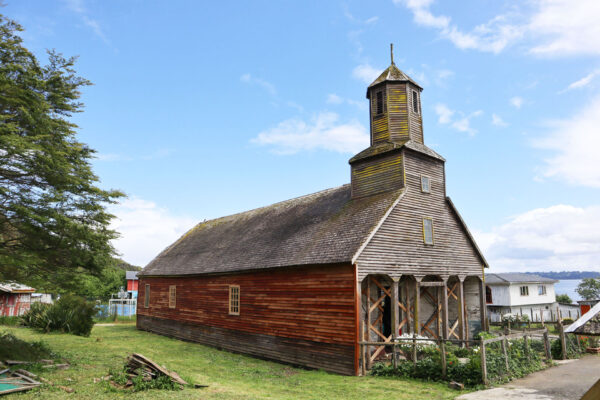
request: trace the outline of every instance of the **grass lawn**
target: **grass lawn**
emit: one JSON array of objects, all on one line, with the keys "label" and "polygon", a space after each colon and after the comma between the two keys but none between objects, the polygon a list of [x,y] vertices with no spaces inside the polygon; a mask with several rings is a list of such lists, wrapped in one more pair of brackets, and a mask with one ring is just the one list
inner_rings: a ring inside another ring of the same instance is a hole
[{"label": "grass lawn", "polygon": [[[9,395],[4,398],[26,399],[33,398],[55,399],[72,398],[94,400],[126,397],[130,399],[191,399],[370,399],[452,399],[460,393],[447,388],[446,384],[376,377],[345,377],[318,371],[301,369],[218,350],[198,344],[190,343],[136,330],[134,324],[120,324],[113,326],[95,326],[90,337],[86,338],[67,334],[41,334],[26,328],[0,326],[0,332],[9,332],[22,339],[30,341],[43,340],[51,349],[71,362],[71,367],[66,370],[45,372],[40,375],[58,385],[69,386],[76,391],[71,395],[58,388],[46,385],[22,394]],[[138,352],[177,372],[185,379],[194,383],[207,384],[209,388],[173,391],[155,390],[134,393],[114,389],[104,382],[94,383],[93,379],[105,376],[110,367],[121,368],[126,356],[132,352]]]}]

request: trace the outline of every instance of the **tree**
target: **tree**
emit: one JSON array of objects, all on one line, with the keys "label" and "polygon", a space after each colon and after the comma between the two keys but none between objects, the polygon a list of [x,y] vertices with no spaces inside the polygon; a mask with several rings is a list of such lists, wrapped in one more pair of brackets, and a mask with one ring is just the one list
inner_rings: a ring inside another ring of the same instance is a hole
[{"label": "tree", "polygon": [[113,217],[105,208],[124,194],[117,191],[101,189],[89,163],[95,151],[76,139],[76,125],[69,120],[73,114],[82,111],[83,104],[79,101],[81,88],[91,83],[75,74],[74,68],[75,58],[66,58],[54,51],[48,51],[48,65],[40,65],[34,54],[24,47],[20,35],[23,30],[20,25],[0,14],[0,266],[0,280],[15,280],[40,285],[55,284],[65,288],[73,284],[73,275],[82,270],[98,274],[112,258],[114,250],[109,241],[119,235],[108,227]]},{"label": "tree", "polygon": [[592,300],[600,298],[600,278],[584,278],[579,284],[576,290],[579,295],[585,300]]},{"label": "tree", "polygon": [[572,299],[570,298],[568,294],[557,294],[556,296],[556,300],[558,303],[571,304],[573,303]]}]

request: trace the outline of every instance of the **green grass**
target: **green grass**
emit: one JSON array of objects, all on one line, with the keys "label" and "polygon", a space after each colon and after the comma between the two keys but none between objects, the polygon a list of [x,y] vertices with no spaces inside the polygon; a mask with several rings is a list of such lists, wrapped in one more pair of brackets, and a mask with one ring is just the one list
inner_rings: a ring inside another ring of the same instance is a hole
[{"label": "green grass", "polygon": [[[72,387],[76,392],[68,397],[94,400],[119,398],[136,399],[199,399],[370,399],[451,399],[460,394],[440,383],[377,377],[345,377],[320,371],[300,369],[277,363],[260,360],[254,358],[136,330],[133,324],[119,324],[112,326],[95,326],[89,338],[57,333],[42,334],[27,328],[9,327],[0,327],[0,333],[7,332],[27,341],[43,341],[54,351],[71,362],[71,367],[67,370],[42,372],[42,376],[56,384]],[[194,383],[207,384],[209,388],[197,389],[188,388],[178,391],[154,390],[134,393],[114,390],[104,382],[94,383],[94,379],[107,375],[109,368],[122,368],[126,356],[132,352],[138,352],[177,372],[185,379]],[[68,395],[60,388],[45,385],[20,395],[19,399],[39,398],[50,399],[63,399]]]}]

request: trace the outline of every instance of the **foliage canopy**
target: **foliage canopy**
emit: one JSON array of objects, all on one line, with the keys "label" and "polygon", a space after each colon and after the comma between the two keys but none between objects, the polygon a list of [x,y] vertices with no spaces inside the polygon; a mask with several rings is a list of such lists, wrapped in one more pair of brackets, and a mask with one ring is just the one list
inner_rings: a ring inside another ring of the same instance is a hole
[{"label": "foliage canopy", "polygon": [[585,300],[592,300],[600,298],[600,278],[594,279],[596,278],[584,278],[579,284],[576,290],[579,295]]},{"label": "foliage canopy", "polygon": [[24,47],[20,35],[23,30],[19,24],[0,14],[0,266],[0,280],[15,280],[48,288],[48,283],[64,288],[74,284],[73,275],[82,270],[98,274],[112,258],[114,250],[109,241],[117,237],[117,233],[108,227],[112,217],[105,207],[123,195],[117,191],[100,189],[90,164],[95,151],[76,139],[76,125],[69,120],[73,114],[82,111],[83,104],[79,101],[81,88],[91,83],[78,76],[73,68],[76,58],[66,58],[53,50],[48,52],[48,65],[41,65],[33,53]]}]

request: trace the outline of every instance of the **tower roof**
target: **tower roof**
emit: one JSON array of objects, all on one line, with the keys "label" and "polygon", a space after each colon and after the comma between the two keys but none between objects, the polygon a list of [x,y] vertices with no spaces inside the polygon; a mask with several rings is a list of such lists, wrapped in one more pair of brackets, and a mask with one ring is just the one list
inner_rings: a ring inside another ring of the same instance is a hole
[{"label": "tower roof", "polygon": [[380,83],[387,81],[406,82],[410,82],[421,89],[423,88],[406,74],[398,68],[396,66],[392,60],[392,64],[384,71],[380,74],[378,78],[373,81],[369,86],[370,88]]}]

